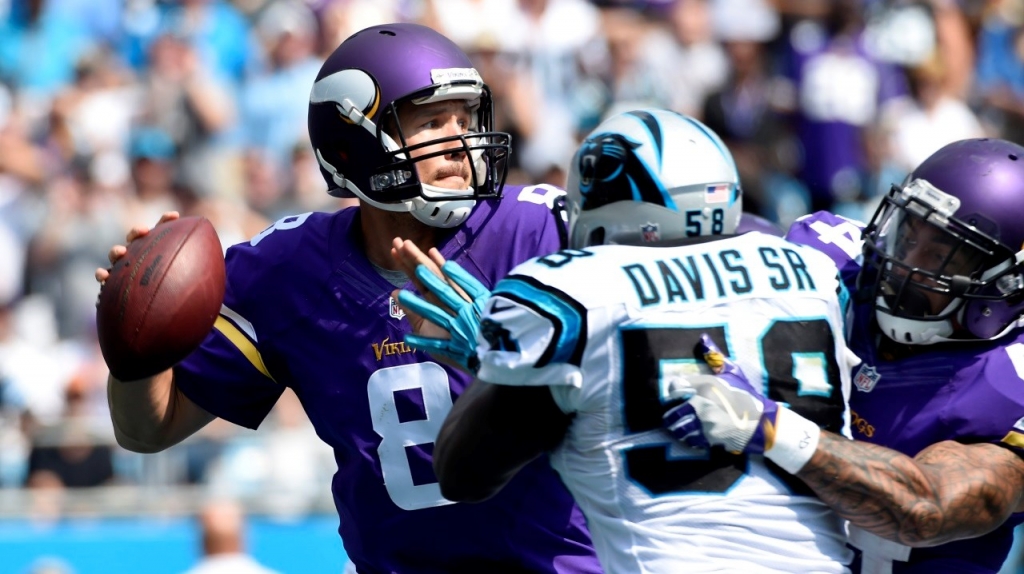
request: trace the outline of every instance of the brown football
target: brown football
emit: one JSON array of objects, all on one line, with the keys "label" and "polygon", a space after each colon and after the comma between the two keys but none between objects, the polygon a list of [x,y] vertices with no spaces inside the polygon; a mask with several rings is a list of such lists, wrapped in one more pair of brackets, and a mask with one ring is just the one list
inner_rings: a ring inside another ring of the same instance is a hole
[{"label": "brown football", "polygon": [[225,267],[221,244],[212,223],[201,217],[185,217],[155,226],[148,234],[129,243],[126,255],[117,261],[110,270],[110,275],[101,288],[97,305],[97,334],[103,357],[112,375],[121,381],[132,381],[154,375],[175,365],[199,346],[212,329],[222,304],[225,290]]}]

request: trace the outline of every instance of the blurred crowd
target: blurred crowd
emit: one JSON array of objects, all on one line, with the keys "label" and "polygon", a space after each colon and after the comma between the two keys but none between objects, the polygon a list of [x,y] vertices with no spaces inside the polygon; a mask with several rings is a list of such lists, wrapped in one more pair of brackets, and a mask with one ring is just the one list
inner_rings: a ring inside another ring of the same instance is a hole
[{"label": "blurred crowd", "polygon": [[[225,247],[247,239],[283,215],[315,210],[332,211],[352,203],[328,197],[307,137],[306,112],[309,90],[322,61],[345,37],[366,26],[391,21],[413,21],[435,27],[469,52],[496,97],[497,128],[513,135],[512,183],[565,183],[565,167],[579,139],[609,114],[631,107],[668,107],[700,118],[723,137],[736,159],[745,191],[745,208],[783,225],[812,210],[827,209],[861,220],[869,218],[880,196],[934,150],[955,139],[988,136],[1024,141],[1024,0],[0,0],[0,487],[54,493],[70,487],[128,484],[201,485],[228,493],[279,492],[279,508],[300,511],[333,471],[332,453],[315,438],[294,396],[288,393],[256,434],[219,422],[160,457],[133,455],[113,445],[105,394],[106,373],[95,337],[96,267],[107,267],[106,253],[132,225],[151,225],[168,209],[211,219]],[[59,498],[48,497],[38,512],[59,516]]]}]

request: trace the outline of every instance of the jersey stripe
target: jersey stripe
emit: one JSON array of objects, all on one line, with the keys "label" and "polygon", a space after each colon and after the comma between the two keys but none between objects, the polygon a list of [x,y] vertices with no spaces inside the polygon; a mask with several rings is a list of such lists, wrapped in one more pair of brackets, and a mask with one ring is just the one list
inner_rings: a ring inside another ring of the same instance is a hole
[{"label": "jersey stripe", "polygon": [[222,304],[220,314],[229,319],[255,343],[258,343],[258,339],[255,332],[253,325],[239,314],[233,310]]},{"label": "jersey stripe", "polygon": [[252,341],[236,326],[222,315],[219,315],[215,322],[214,328],[222,333],[246,358],[257,370],[270,379],[276,382],[275,378],[268,371],[258,350]]},{"label": "jersey stripe", "polygon": [[516,275],[512,275],[500,280],[492,294],[503,296],[535,311],[551,320],[556,332],[551,343],[534,366],[543,367],[550,363],[567,363],[580,366],[587,335],[586,309],[572,298],[563,292],[539,282],[531,277]]},{"label": "jersey stripe", "polygon": [[1016,431],[1011,431],[1000,441],[1006,444],[1012,446],[1019,448],[1024,448],[1024,434]]}]

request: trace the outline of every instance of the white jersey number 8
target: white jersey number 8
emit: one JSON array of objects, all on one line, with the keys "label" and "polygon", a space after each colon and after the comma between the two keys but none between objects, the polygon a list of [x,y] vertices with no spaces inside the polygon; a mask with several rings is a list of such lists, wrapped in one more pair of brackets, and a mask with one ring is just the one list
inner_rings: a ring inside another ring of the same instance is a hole
[{"label": "white jersey number 8", "polygon": [[[447,374],[442,367],[434,363],[416,363],[382,369],[373,373],[368,380],[368,395],[373,429],[382,439],[377,451],[386,489],[393,502],[405,511],[445,505],[454,503],[442,497],[438,482],[415,484],[406,451],[408,446],[433,444],[443,422],[453,405]],[[395,396],[395,392],[420,389],[426,417],[422,419],[402,422],[399,417]]]}]

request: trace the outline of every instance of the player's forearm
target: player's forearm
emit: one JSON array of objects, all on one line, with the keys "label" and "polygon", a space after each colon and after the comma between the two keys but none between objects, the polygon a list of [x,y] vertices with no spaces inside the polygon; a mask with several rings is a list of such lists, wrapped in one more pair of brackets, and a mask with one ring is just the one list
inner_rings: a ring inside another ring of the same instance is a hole
[{"label": "player's forearm", "polygon": [[458,502],[480,502],[491,498],[503,488],[522,465],[511,463],[504,455],[505,451],[492,438],[491,429],[470,411],[461,411],[458,401],[439,433],[434,450],[434,468],[443,497]]},{"label": "player's forearm", "polygon": [[[548,387],[511,387],[478,381],[473,382],[454,404],[437,437],[434,452],[434,469],[444,496],[450,500],[465,502],[484,501],[499,492],[521,468],[557,444],[565,434],[571,419],[556,407]],[[522,413],[531,413],[525,418]]]},{"label": "player's forearm", "polygon": [[984,451],[949,442],[934,444],[913,459],[895,451],[866,442],[852,441],[831,433],[822,432],[818,446],[812,458],[796,475],[809,485],[824,502],[853,524],[878,536],[913,547],[932,546],[964,538],[979,536],[996,528],[1012,513],[1020,498],[1019,490],[1005,483],[1005,473],[1018,471],[994,464]]},{"label": "player's forearm", "polygon": [[484,442],[480,432],[459,432],[459,417],[447,421],[439,434],[434,451],[434,468],[443,496],[449,500],[460,502],[481,502],[493,496],[502,489],[511,477],[510,473],[502,472],[484,459],[488,458],[489,447]]},{"label": "player's forearm", "polygon": [[134,452],[149,453],[161,451],[179,442],[203,426],[213,418],[185,397],[174,385],[173,370],[169,369],[153,377],[136,381],[119,381],[111,375],[108,379],[108,401],[115,438],[120,446]]}]

